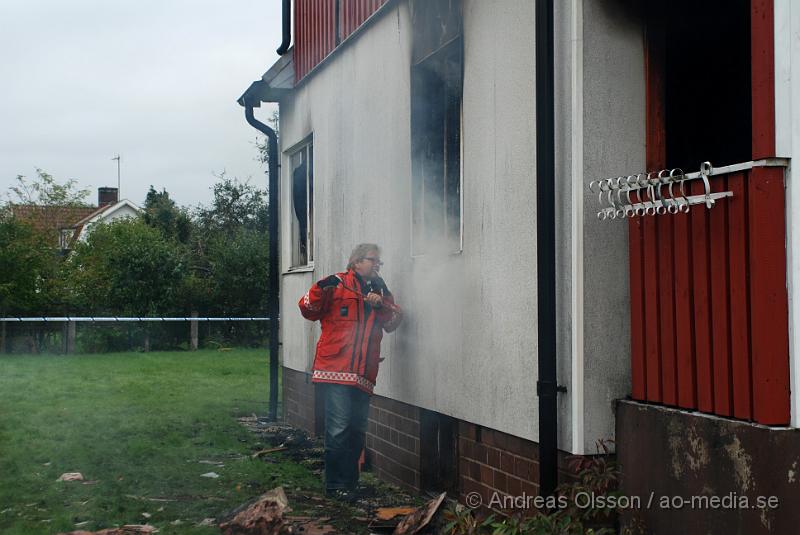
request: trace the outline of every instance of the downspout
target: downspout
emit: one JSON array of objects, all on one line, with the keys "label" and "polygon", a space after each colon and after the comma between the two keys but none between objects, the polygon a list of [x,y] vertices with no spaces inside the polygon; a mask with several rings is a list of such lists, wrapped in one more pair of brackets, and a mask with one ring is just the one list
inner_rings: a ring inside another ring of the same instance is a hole
[{"label": "downspout", "polygon": [[291,43],[291,0],[282,0],[282,41],[279,47],[276,51],[278,55],[284,55],[288,50]]},{"label": "downspout", "polygon": [[542,496],[553,495],[557,483],[557,392],[566,390],[557,384],[556,367],[555,203],[554,187],[555,177],[554,76],[554,15],[553,0],[537,0],[535,15],[536,118],[536,182],[537,226],[538,356],[538,370],[537,393],[539,400],[539,491]]},{"label": "downspout", "polygon": [[279,295],[278,272],[278,167],[278,140],[276,132],[265,124],[255,119],[253,109],[255,104],[248,99],[244,103],[246,120],[252,126],[267,136],[268,140],[268,230],[269,247],[267,311],[269,319],[269,419],[273,421],[277,420],[278,387],[279,329]]}]

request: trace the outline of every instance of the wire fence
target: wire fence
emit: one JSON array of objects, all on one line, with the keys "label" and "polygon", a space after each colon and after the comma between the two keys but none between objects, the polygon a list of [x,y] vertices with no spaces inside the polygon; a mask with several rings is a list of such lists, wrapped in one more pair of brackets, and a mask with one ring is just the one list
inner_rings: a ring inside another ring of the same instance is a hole
[{"label": "wire fence", "polygon": [[176,317],[133,317],[111,316],[96,317],[86,316],[43,316],[39,317],[0,317],[0,353],[15,354],[62,353],[100,353],[126,351],[191,350],[204,348],[247,347],[267,347],[269,318],[252,316],[240,317],[210,317],[198,316]]}]

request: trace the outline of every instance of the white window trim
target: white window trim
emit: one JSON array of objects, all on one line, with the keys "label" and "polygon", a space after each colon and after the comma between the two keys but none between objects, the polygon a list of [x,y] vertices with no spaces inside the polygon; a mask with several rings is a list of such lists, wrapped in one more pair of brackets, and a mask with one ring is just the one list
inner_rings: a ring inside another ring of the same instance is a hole
[{"label": "white window trim", "polygon": [[786,198],[786,242],[787,264],[786,268],[788,301],[789,351],[790,426],[800,428],[800,328],[796,325],[800,318],[800,233],[797,229],[800,212],[800,168],[794,160],[800,159],[800,106],[800,78],[793,75],[800,74],[800,42],[793,37],[800,31],[800,8],[791,0],[776,0],[774,6],[774,58],[775,80],[775,131],[776,157],[790,157],[789,165],[785,172]]}]

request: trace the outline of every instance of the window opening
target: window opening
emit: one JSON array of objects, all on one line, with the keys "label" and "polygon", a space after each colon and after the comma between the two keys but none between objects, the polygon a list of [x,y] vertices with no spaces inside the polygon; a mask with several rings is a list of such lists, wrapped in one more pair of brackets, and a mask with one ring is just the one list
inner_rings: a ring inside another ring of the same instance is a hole
[{"label": "window opening", "polygon": [[291,267],[301,267],[313,263],[313,143],[307,143],[290,154],[292,215],[291,234]]},{"label": "window opening", "polygon": [[664,143],[662,155],[663,167],[696,170],[701,162],[710,161],[716,167],[752,160],[750,1],[746,0],[709,0],[702,2],[687,0],[660,0],[648,3],[648,60],[660,73],[662,92],[656,87],[650,87],[650,97],[662,100]]},{"label": "window opening", "polygon": [[461,251],[462,207],[462,105],[463,83],[463,38],[461,32],[461,3],[456,1],[426,0],[412,2],[412,17],[414,21],[414,38],[411,73],[412,191],[412,254],[418,255],[444,248],[450,252]]}]

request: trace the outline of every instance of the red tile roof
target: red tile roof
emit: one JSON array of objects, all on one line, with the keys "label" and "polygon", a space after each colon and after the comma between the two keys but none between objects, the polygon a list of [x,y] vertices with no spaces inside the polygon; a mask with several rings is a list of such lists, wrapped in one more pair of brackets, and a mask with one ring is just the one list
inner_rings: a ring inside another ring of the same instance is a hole
[{"label": "red tile roof", "polygon": [[[93,206],[51,206],[29,205],[11,205],[12,213],[15,217],[30,224],[37,230],[52,233],[55,244],[59,243],[61,229],[73,228],[78,222],[101,210]],[[108,207],[103,205],[103,209]]]}]

